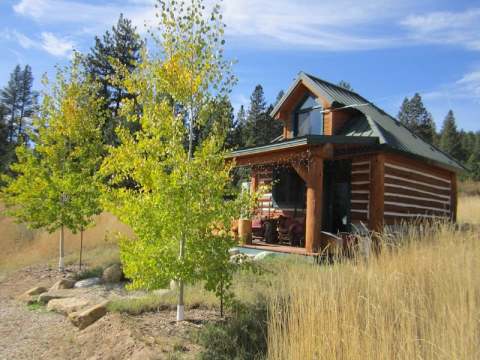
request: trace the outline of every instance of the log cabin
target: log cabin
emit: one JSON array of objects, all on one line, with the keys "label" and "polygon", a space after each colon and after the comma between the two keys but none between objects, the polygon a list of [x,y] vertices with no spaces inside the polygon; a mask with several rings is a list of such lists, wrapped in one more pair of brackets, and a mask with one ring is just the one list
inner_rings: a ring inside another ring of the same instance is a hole
[{"label": "log cabin", "polygon": [[235,166],[251,168],[250,187],[255,191],[262,185],[270,185],[271,191],[263,195],[254,216],[256,221],[266,222],[270,219],[295,219],[303,230],[303,237],[295,249],[286,252],[317,255],[328,242],[325,237],[331,234],[349,233],[360,225],[376,232],[382,232],[385,227],[414,220],[440,218],[456,221],[457,195],[457,174],[464,169],[461,164],[408,129],[396,119],[357,93],[340,87],[311,75],[301,72],[271,112],[272,121],[280,121],[283,125],[283,134],[269,144],[236,150],[228,156],[235,161]]}]

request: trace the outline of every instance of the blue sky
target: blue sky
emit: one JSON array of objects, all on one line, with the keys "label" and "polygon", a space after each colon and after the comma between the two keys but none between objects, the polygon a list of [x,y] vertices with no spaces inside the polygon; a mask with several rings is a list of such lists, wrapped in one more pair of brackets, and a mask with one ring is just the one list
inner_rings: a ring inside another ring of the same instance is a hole
[{"label": "blue sky", "polygon": [[[262,83],[268,100],[272,102],[280,89],[287,89],[298,72],[302,70],[333,82],[348,80],[356,91],[393,115],[397,114],[399,106],[404,97],[420,92],[439,127],[448,109],[453,109],[460,127],[469,130],[480,130],[480,1],[401,0],[320,0],[223,0],[224,18],[227,25],[227,55],[239,62],[234,66],[239,82],[232,95],[235,108],[247,103],[255,84]],[[116,0],[104,1],[82,0],[0,0],[0,87],[5,85],[15,64],[31,64],[36,78],[35,87],[40,90],[40,78],[43,73],[52,73],[55,65],[67,62],[73,49],[86,52],[92,44],[94,36],[102,33],[116,22],[121,11],[136,24],[140,32],[145,33],[145,24],[152,24],[155,20],[152,0]]]}]

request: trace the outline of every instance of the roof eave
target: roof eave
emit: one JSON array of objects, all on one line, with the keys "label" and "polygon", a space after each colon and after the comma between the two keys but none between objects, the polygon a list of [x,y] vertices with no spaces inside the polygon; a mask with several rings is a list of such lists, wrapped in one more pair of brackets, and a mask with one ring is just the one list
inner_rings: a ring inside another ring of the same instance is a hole
[{"label": "roof eave", "polygon": [[243,156],[249,156],[257,154],[282,150],[304,146],[312,146],[325,144],[358,145],[378,145],[379,143],[377,137],[348,136],[313,135],[306,136],[282,141],[259,146],[245,148],[234,151],[227,155],[227,158],[233,158]]}]

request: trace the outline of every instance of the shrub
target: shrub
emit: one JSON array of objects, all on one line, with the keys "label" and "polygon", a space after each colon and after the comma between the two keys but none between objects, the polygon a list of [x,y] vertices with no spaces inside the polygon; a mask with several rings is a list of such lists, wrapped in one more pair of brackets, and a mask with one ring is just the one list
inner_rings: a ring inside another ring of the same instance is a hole
[{"label": "shrub", "polygon": [[101,277],[103,273],[103,268],[101,267],[95,267],[93,268],[89,268],[80,272],[75,275],[76,280],[81,280],[96,277]]},{"label": "shrub", "polygon": [[221,322],[213,324],[209,324],[201,330],[198,336],[198,343],[204,347],[199,359],[208,360],[224,360],[261,359],[265,358],[267,347],[267,312],[266,301],[260,299],[255,304],[247,305],[237,303],[233,305],[232,316]]}]

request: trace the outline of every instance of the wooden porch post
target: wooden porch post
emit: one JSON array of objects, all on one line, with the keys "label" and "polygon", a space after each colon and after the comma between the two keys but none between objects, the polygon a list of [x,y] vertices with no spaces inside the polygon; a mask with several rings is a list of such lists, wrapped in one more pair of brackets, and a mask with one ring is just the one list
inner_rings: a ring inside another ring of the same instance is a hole
[{"label": "wooden porch post", "polygon": [[383,232],[384,220],[384,174],[385,154],[377,154],[372,158],[371,165],[370,197],[369,206],[369,226],[370,230],[380,233]]},{"label": "wooden porch post", "polygon": [[321,242],[323,195],[323,159],[317,156],[310,158],[309,164],[308,175],[306,182],[307,189],[306,210],[306,221],[305,248],[308,253],[318,252]]},{"label": "wooden porch post", "polygon": [[253,192],[257,191],[257,175],[255,169],[252,168],[251,172],[251,176],[250,187],[251,193],[255,193]]}]

